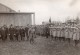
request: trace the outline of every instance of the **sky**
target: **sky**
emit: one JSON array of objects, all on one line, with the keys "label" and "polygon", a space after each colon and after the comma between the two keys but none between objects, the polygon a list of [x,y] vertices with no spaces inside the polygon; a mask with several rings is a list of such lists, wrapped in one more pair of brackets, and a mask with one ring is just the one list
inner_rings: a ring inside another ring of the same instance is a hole
[{"label": "sky", "polygon": [[35,12],[35,23],[38,24],[42,24],[43,20],[44,22],[48,22],[48,21],[51,16],[51,20],[54,21],[60,21],[64,22],[66,19],[70,18],[74,18],[78,16],[80,16],[80,5],[79,7],[80,3],[80,0],[0,0],[0,4],[1,3],[9,7],[18,12],[20,9],[20,12]]}]

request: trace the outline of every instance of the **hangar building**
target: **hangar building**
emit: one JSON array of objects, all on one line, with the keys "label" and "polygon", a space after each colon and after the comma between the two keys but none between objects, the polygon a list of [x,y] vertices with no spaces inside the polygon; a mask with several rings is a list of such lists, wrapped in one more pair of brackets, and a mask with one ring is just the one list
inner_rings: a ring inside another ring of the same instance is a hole
[{"label": "hangar building", "polygon": [[34,25],[35,23],[35,13],[33,12],[17,12],[6,6],[2,4],[0,4],[0,26],[7,25],[8,26],[12,24],[15,26],[26,26],[27,24]]}]

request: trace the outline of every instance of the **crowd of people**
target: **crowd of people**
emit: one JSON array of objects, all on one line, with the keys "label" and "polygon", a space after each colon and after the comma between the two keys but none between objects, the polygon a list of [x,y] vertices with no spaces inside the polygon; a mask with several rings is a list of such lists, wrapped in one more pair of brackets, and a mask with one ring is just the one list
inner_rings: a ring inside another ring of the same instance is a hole
[{"label": "crowd of people", "polygon": [[[32,25],[28,25],[24,27],[25,26],[13,26],[12,24],[8,27],[5,25],[1,27],[0,28],[0,39],[3,41],[5,41],[9,38],[10,41],[14,41],[15,40],[19,41],[19,38],[21,40],[25,40],[25,38],[26,36],[26,40],[29,41],[30,41],[30,43],[34,42],[34,36],[35,38],[37,34],[37,30],[38,30],[36,26]],[[44,35],[42,35],[47,37],[45,38],[52,37],[52,39],[62,41],[68,41],[68,43],[71,43],[71,40],[73,40],[75,44],[75,46],[79,43],[80,37],[80,28],[76,27],[67,27],[69,26],[61,27],[56,27],[52,26],[54,27],[47,26],[43,29],[45,29],[45,31],[43,31]]]},{"label": "crowd of people", "polygon": [[26,38],[26,40],[30,41],[30,43],[34,41],[34,37],[36,37],[35,32],[36,28],[35,30],[35,26],[29,25],[25,26],[27,27],[21,26],[13,26],[12,24],[8,27],[5,25],[0,27],[0,38],[2,41],[6,41],[8,39],[11,41],[17,40],[18,42],[19,38],[21,40],[25,40],[25,36]]},{"label": "crowd of people", "polygon": [[75,45],[75,46],[79,43],[80,37],[80,29],[76,27],[50,27],[50,35],[53,39],[61,41],[68,41],[68,43],[71,43],[71,41],[74,41]]}]

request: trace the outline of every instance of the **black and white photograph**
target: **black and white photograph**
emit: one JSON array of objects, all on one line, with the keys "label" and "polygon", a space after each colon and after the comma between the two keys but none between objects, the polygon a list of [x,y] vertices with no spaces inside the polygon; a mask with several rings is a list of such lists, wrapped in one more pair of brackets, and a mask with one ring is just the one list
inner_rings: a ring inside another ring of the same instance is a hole
[{"label": "black and white photograph", "polygon": [[80,55],[80,0],[0,0],[0,55]]}]

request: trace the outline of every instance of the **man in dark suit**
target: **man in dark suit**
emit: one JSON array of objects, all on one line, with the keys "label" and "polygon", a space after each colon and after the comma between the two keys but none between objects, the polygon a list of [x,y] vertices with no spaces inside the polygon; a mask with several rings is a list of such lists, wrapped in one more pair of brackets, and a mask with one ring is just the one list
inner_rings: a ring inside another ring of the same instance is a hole
[{"label": "man in dark suit", "polygon": [[25,28],[25,32],[27,39],[28,40],[29,40],[28,31],[29,30],[28,26],[26,27]]},{"label": "man in dark suit", "polygon": [[17,31],[16,26],[13,28],[13,35],[14,39],[18,41]]},{"label": "man in dark suit", "polygon": [[21,41],[22,40],[23,40],[25,36],[25,29],[21,27],[20,30]]},{"label": "man in dark suit", "polygon": [[7,39],[8,30],[7,26],[3,26],[1,29],[1,34],[3,42],[4,41]]},{"label": "man in dark suit", "polygon": [[45,30],[46,38],[50,37],[49,36],[50,30],[49,32],[49,27],[47,26],[46,25]]},{"label": "man in dark suit", "polygon": [[11,23],[9,30],[9,37],[11,41],[13,41],[14,33],[14,29],[12,24]]},{"label": "man in dark suit", "polygon": [[18,26],[16,26],[15,29],[15,37],[18,42],[18,37],[20,34],[20,30]]}]

